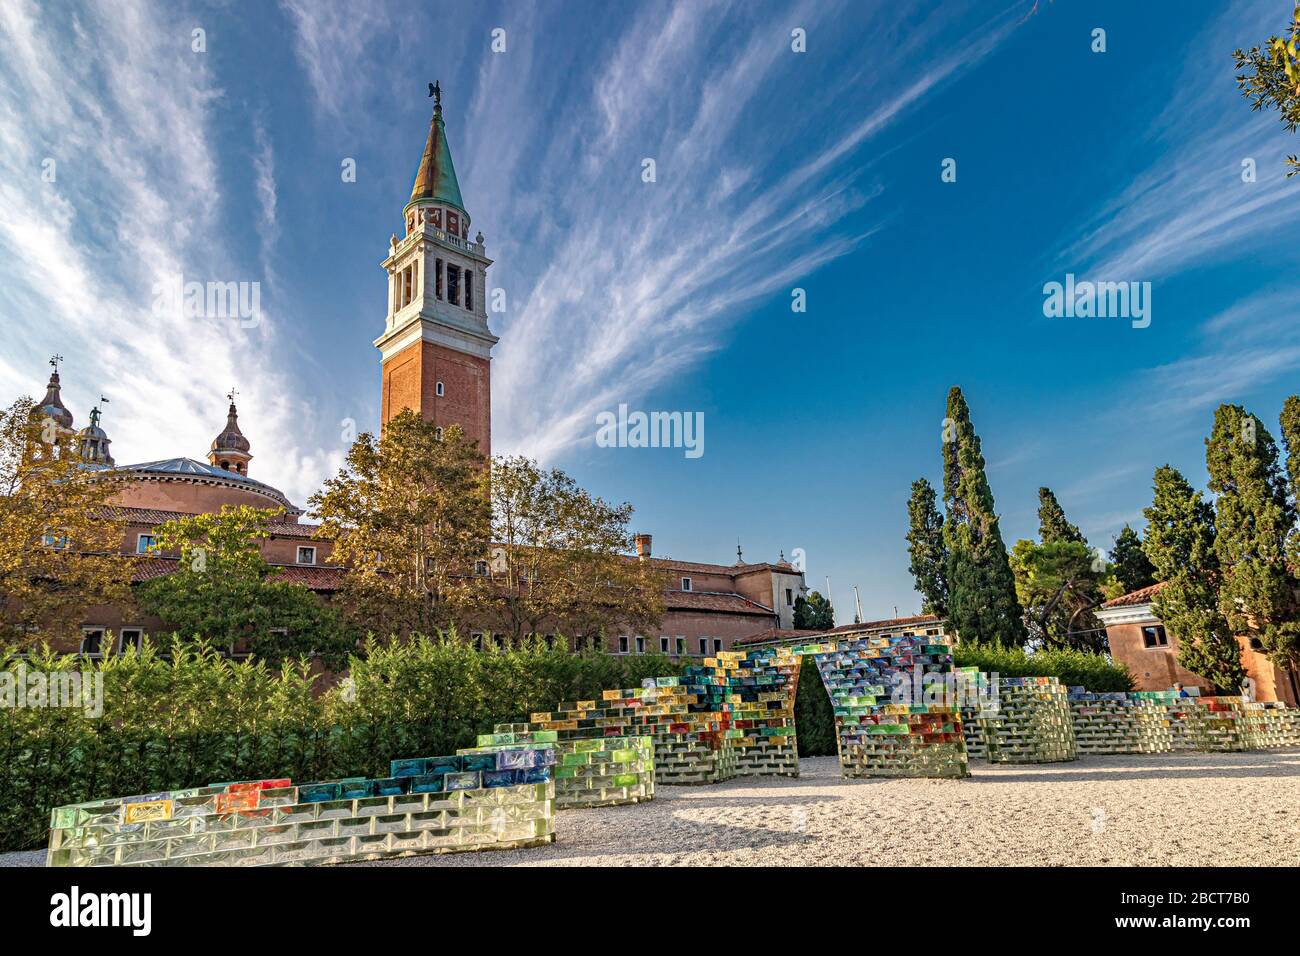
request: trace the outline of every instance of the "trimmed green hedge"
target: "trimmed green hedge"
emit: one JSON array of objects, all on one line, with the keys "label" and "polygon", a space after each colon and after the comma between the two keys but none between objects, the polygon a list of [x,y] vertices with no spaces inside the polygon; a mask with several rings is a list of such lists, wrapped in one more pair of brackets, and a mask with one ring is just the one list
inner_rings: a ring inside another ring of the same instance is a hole
[{"label": "trimmed green hedge", "polygon": [[797,741],[799,756],[836,756],[838,752],[833,710],[829,697],[813,660],[809,657],[802,662],[796,696],[795,710]]},{"label": "trimmed green hedge", "polygon": [[997,673],[1000,677],[1055,676],[1065,686],[1082,686],[1093,692],[1115,692],[1132,690],[1134,686],[1132,676],[1126,666],[1113,662],[1104,655],[1075,650],[1041,650],[1029,655],[1022,647],[1007,647],[997,644],[973,644],[958,643],[954,650],[956,666],[977,666],[984,672]]},{"label": "trimmed green hedge", "polygon": [[397,645],[371,646],[350,664],[350,679],[321,695],[305,664],[272,670],[260,662],[226,660],[206,645],[174,641],[163,655],[147,643],[142,651],[96,662],[44,652],[23,663],[11,655],[0,656],[0,675],[9,672],[11,689],[22,666],[30,673],[87,670],[103,677],[103,715],[88,720],[80,708],[0,706],[0,850],[44,846],[51,807],[96,799],[176,789],[219,781],[287,776],[300,781],[386,774],[390,758],[450,754],[499,723],[520,721],[563,700],[599,698],[602,689],[639,686],[643,677],[677,674],[679,666],[663,655],[613,655],[533,646],[486,654],[456,640],[418,638]]}]

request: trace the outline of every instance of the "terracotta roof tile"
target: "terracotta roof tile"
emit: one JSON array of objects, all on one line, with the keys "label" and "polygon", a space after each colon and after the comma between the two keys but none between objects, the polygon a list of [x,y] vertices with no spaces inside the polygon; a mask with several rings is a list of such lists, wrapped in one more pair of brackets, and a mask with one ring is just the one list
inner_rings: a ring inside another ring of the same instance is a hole
[{"label": "terracotta roof tile", "polygon": [[[101,515],[107,519],[154,526],[169,521],[189,517],[194,517],[194,513],[116,505],[108,505],[101,509]],[[314,538],[319,540],[319,525],[287,522],[276,522],[269,525],[272,537]]]},{"label": "terracotta roof tile", "polygon": [[799,639],[811,639],[818,636],[854,633],[866,630],[925,626],[942,623],[942,619],[935,615],[915,615],[839,626],[830,630],[810,630],[770,629],[736,641],[737,645]]},{"label": "terracotta roof tile", "polygon": [[1112,600],[1103,603],[1101,608],[1116,608],[1137,606],[1148,604],[1163,587],[1163,581],[1134,591]]},{"label": "terracotta roof tile", "polygon": [[670,590],[665,593],[665,607],[674,610],[690,610],[755,615],[770,617],[774,614],[773,610],[757,603],[737,593],[724,592],[692,591]]},{"label": "terracotta roof tile", "polygon": [[[315,591],[335,591],[340,588],[343,578],[343,569],[336,566],[319,566],[275,565],[278,573],[272,577],[303,585]],[[176,572],[179,565],[179,558],[155,558],[149,557],[136,559],[132,575],[133,583],[166,576]]]}]

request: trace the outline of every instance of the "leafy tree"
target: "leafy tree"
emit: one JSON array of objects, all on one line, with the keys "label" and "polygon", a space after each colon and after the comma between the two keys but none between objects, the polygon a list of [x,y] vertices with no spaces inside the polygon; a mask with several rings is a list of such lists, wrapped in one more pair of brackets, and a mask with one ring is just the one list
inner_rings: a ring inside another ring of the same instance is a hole
[{"label": "leafy tree", "polygon": [[[1300,124],[1300,22],[1300,4],[1296,4],[1288,39],[1271,35],[1264,45],[1251,48],[1248,52],[1238,49],[1234,52],[1236,68],[1244,71],[1236,76],[1240,93],[1252,101],[1251,110],[1277,109],[1286,132],[1294,134]],[[1300,158],[1292,154],[1287,158],[1288,178],[1300,172]]]},{"label": "leafy tree", "polygon": [[1106,567],[1084,542],[1058,539],[1042,544],[1029,540],[1019,540],[1013,550],[1010,561],[1015,575],[1018,599],[1025,610],[1031,636],[1038,642],[1056,646],[1100,652],[1106,649],[1105,630],[1095,626],[1092,612],[1101,602],[1100,584],[1106,576]]},{"label": "leafy tree", "polygon": [[383,637],[435,632],[452,624],[475,605],[481,589],[473,573],[476,562],[487,558],[491,527],[490,505],[486,487],[487,469],[475,443],[456,425],[441,434],[435,425],[408,408],[388,421],[380,438],[363,432],[350,448],[344,468],[310,499],[310,507],[322,520],[321,533],[334,541],[333,559],[348,568],[341,596],[347,615],[360,626]]},{"label": "leafy tree", "polygon": [[[1286,468],[1293,505],[1300,509],[1300,395],[1292,395],[1285,401],[1280,419],[1282,443],[1287,452]],[[1291,536],[1290,553],[1293,563],[1300,565],[1300,529],[1293,529]]]},{"label": "leafy tree", "polygon": [[834,611],[831,603],[819,592],[813,589],[806,600],[802,595],[796,598],[794,607],[793,624],[794,629],[828,631],[834,628]]},{"label": "leafy tree", "polygon": [[69,640],[76,637],[87,609],[96,605],[131,606],[131,559],[121,554],[123,531],[121,523],[107,519],[104,511],[116,489],[110,483],[98,480],[100,471],[87,467],[74,432],[57,427],[52,419],[38,419],[32,400],[24,397],[0,412],[0,642],[17,649],[38,640]]},{"label": "leafy tree", "polygon": [[923,596],[922,612],[943,617],[947,615],[949,599],[946,572],[947,555],[943,533],[944,516],[937,506],[935,490],[925,478],[914,481],[908,505],[910,570],[914,578],[916,590]]},{"label": "leafy tree", "polygon": [[1166,465],[1155,471],[1153,504],[1144,511],[1148,524],[1142,547],[1154,568],[1156,578],[1164,583],[1152,602],[1155,614],[1179,640],[1178,661],[1185,669],[1206,677],[1220,690],[1237,689],[1244,674],[1240,659],[1240,649],[1219,606],[1218,585],[1220,566],[1215,547],[1214,510],[1174,467]]},{"label": "leafy tree", "polygon": [[269,537],[269,525],[281,512],[277,509],[225,506],[217,513],[204,513],[166,521],[155,529],[155,552],[180,552],[175,572],[145,580],[137,588],[141,609],[162,619],[166,627],[189,639],[198,638],[229,648],[244,648],[273,666],[316,652],[329,667],[339,666],[356,643],[343,626],[337,611],[324,605],[307,587],[277,578],[278,569],[266,562],[257,543]]},{"label": "leafy tree", "polygon": [[1059,503],[1050,488],[1040,487],[1038,492],[1040,505],[1038,513],[1040,522],[1040,540],[1044,545],[1060,542],[1075,542],[1087,544],[1086,539],[1077,526],[1068,521]]},{"label": "leafy tree", "polygon": [[945,521],[943,531],[944,546],[947,552],[946,575],[949,592],[949,623],[962,639],[1021,645],[1027,638],[1022,609],[1016,596],[1015,581],[1000,530],[993,497],[987,481],[980,441],[971,424],[968,407],[960,389],[954,386],[949,392],[943,439]]},{"label": "leafy tree", "polygon": [[1118,597],[1149,586],[1155,583],[1155,569],[1143,548],[1142,541],[1136,531],[1126,524],[1114,541],[1114,545],[1109,555],[1115,583],[1114,593],[1108,594],[1110,598]]},{"label": "leafy tree", "polygon": [[535,461],[521,457],[495,458],[491,466],[492,554],[481,603],[492,629],[517,641],[545,630],[562,632],[584,645],[620,628],[643,633],[657,628],[663,612],[667,574],[651,562],[641,562],[627,556],[633,544],[628,526],[633,510],[630,504],[612,505],[588,493],[560,469],[542,470]]},{"label": "leafy tree", "polygon": [[1295,511],[1288,496],[1275,441],[1260,420],[1239,406],[1224,404],[1216,410],[1214,428],[1207,442],[1207,464],[1210,490],[1216,494],[1216,526],[1215,551],[1222,572],[1219,594],[1220,609],[1235,633],[1257,635],[1273,662],[1284,670],[1300,666],[1300,601],[1296,598],[1298,583],[1287,564],[1287,545],[1295,524]]}]

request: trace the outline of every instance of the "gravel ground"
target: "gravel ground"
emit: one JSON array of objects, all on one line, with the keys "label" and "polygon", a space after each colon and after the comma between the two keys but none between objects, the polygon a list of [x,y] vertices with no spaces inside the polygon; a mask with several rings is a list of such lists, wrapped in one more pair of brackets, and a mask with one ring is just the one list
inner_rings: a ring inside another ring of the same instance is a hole
[{"label": "gravel ground", "polygon": [[[1300,749],[1240,753],[1087,757],[1065,764],[994,766],[976,760],[969,780],[843,780],[835,758],[803,758],[800,778],[742,778],[711,787],[660,787],[653,802],[634,806],[562,811],[557,822],[558,843],[524,850],[412,857],[361,866],[610,865],[1289,865],[1300,858]],[[0,854],[0,866],[42,865],[44,851]]]}]

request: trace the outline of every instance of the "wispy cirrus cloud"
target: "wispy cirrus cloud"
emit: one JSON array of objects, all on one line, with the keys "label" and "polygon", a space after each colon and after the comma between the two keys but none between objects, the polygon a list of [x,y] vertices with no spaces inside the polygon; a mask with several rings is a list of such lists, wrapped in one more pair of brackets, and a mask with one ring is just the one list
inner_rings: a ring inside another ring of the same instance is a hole
[{"label": "wispy cirrus cloud", "polygon": [[[222,392],[231,384],[240,385],[242,421],[258,456],[253,473],[302,502],[331,461],[305,443],[302,421],[310,419],[275,358],[281,333],[269,308],[260,324],[248,328],[231,319],[186,317],[154,309],[154,283],[176,274],[200,281],[256,281],[248,259],[222,241],[222,158],[213,140],[213,112],[222,95],[204,55],[191,50],[192,19],[147,0],[90,4],[66,13],[20,0],[0,6],[0,310],[8,360],[0,368],[0,392],[10,395],[41,391],[47,355],[63,354],[65,397],[80,424],[101,390],[112,401],[104,420],[120,463],[184,455],[201,459],[224,417]],[[262,224],[274,223],[270,194],[263,192]],[[54,181],[41,178],[46,159],[53,161]],[[265,186],[274,181],[269,164],[261,170]]]},{"label": "wispy cirrus cloud", "polygon": [[[1285,10],[1270,0],[1237,4],[1198,34],[1181,60],[1187,66],[1171,87],[1170,100],[1150,129],[1152,164],[1100,207],[1062,254],[1062,259],[1085,264],[1089,273],[1114,279],[1162,277],[1185,267],[1247,255],[1261,243],[1273,242],[1278,231],[1293,223],[1297,184],[1286,180],[1283,159],[1290,147],[1274,112],[1250,113],[1249,102],[1240,96],[1233,79],[1231,52],[1259,44],[1285,26]],[[1254,163],[1256,181],[1243,181],[1243,162]]]},{"label": "wispy cirrus cloud", "polygon": [[[502,337],[494,365],[494,443],[546,459],[593,438],[595,414],[624,401],[636,403],[722,345],[728,325],[745,306],[776,295],[784,300],[821,267],[859,247],[888,223],[891,212],[866,213],[887,190],[862,148],[929,93],[987,56],[1013,27],[1009,19],[994,19],[976,42],[944,52],[919,72],[908,66],[915,49],[933,47],[939,22],[903,29],[904,13],[886,8],[856,9],[864,35],[907,36],[907,42],[881,45],[871,82],[853,97],[799,98],[790,123],[771,123],[770,111],[791,106],[779,94],[798,58],[790,50],[787,24],[802,24],[819,43],[845,8],[810,3],[789,7],[775,28],[771,16],[746,20],[735,5],[680,4],[667,15],[647,7],[613,44],[590,85],[552,89],[532,71],[526,31],[519,63],[493,63],[466,125],[479,130],[490,115],[504,120],[524,144],[536,126],[540,99],[573,122],[548,125],[544,151],[479,143],[465,167],[478,195],[506,198],[511,219],[489,212],[505,235],[492,278],[510,294],[511,312],[494,320]],[[654,160],[656,182],[642,182],[643,161]]]}]

